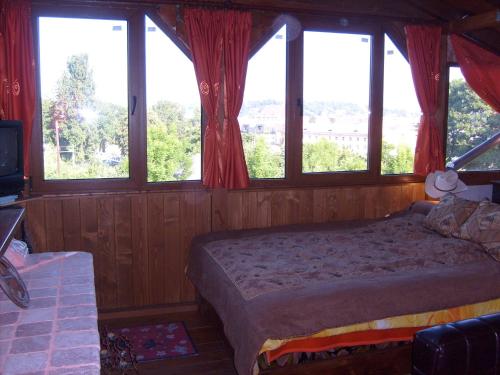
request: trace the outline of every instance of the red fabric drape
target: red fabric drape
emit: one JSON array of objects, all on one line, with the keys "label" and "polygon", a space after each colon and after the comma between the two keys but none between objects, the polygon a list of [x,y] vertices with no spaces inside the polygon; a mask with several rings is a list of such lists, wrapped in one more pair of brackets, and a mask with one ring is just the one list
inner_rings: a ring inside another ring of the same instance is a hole
[{"label": "red fabric drape", "polygon": [[35,103],[35,71],[31,11],[31,1],[23,0],[2,0],[0,4],[0,80],[1,84],[0,97],[0,118],[23,121],[24,175],[29,176],[29,168],[31,137]]},{"label": "red fabric drape", "polygon": [[441,28],[437,26],[427,26],[409,25],[405,27],[407,39],[408,54],[416,93],[422,112],[415,150],[414,173],[420,175],[426,175],[444,167],[444,159],[443,146],[436,119],[436,113],[438,106],[438,89],[440,77],[440,54]]},{"label": "red fabric drape", "polygon": [[202,105],[207,115],[207,122],[203,147],[203,175],[202,180],[203,184],[209,187],[217,187],[222,186],[222,159],[219,148],[220,141],[219,136],[219,121],[218,116],[219,90],[221,74],[221,65],[224,31],[224,11],[211,11],[203,9],[190,9],[185,10],[185,24],[192,55]]},{"label": "red fabric drape", "polygon": [[226,99],[223,140],[223,186],[228,189],[241,188],[246,188],[249,184],[249,177],[244,154],[239,124],[237,117],[242,106],[248,60],[250,38],[252,21],[250,13],[232,11],[228,11],[225,15],[226,19],[224,37],[224,56]]},{"label": "red fabric drape", "polygon": [[451,40],[455,53],[456,58],[465,79],[471,88],[487,103],[496,111],[500,113],[500,57],[457,35],[451,35]]}]

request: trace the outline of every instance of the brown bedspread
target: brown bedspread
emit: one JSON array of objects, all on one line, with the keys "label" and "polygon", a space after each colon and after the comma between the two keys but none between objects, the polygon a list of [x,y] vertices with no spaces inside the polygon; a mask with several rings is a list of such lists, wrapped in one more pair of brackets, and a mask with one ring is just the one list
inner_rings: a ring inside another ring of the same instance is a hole
[{"label": "brown bedspread", "polygon": [[235,351],[235,365],[240,375],[250,375],[262,343],[269,338],[279,339],[309,335],[327,328],[332,328],[394,316],[438,310],[500,298],[500,264],[485,254],[479,246],[470,242],[441,236],[421,226],[424,214],[408,212],[389,219],[321,225],[307,225],[257,230],[212,233],[194,239],[189,262],[188,275],[202,296],[212,304],[224,324],[225,333]]}]

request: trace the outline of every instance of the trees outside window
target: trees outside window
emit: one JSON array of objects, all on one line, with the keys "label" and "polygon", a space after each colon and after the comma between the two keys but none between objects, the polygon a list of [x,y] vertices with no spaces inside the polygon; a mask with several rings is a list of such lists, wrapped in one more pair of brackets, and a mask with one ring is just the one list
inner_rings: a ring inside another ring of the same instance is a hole
[{"label": "trees outside window", "polygon": [[[500,115],[494,111],[478,96],[473,91],[466,82],[458,67],[450,67],[449,74],[450,79],[449,88],[448,111],[448,131],[446,155],[446,163],[451,162],[500,131]],[[470,162],[462,168],[464,170],[483,171],[500,169],[500,147],[497,146],[476,159]]]},{"label": "trees outside window", "polygon": [[[39,17],[40,67],[43,141],[44,173],[45,179],[125,178],[129,176],[128,165],[128,118],[127,95],[127,22],[122,20],[92,20],[86,19]],[[109,61],[114,61],[114,66],[110,67]]]},{"label": "trees outside window", "polygon": [[146,16],[145,21],[146,47],[146,90],[147,112],[147,182],[179,181],[186,180],[200,180],[201,176],[201,107],[193,65],[189,59],[150,18]]}]

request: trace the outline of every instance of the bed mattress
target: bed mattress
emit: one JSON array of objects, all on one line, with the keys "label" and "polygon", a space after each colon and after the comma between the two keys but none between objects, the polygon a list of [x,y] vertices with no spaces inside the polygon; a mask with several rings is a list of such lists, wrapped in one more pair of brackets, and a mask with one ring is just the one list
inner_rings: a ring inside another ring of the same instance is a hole
[{"label": "bed mattress", "polygon": [[318,225],[304,225],[264,229],[213,233],[198,237],[193,242],[188,268],[188,275],[201,295],[215,308],[224,325],[225,333],[235,352],[235,365],[240,375],[247,375],[253,373],[258,354],[267,350],[273,350],[291,340],[319,334],[323,332],[391,318],[447,310],[463,306],[490,302],[500,298],[500,264],[488,256],[479,245],[458,239],[443,237],[423,227],[423,214],[409,211],[386,219]]}]

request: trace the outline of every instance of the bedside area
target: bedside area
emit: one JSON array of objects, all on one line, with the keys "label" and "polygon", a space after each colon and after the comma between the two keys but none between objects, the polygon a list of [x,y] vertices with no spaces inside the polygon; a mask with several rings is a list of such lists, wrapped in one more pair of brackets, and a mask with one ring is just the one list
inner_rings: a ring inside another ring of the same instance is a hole
[{"label": "bedside area", "polygon": [[24,309],[11,302],[4,292],[0,290],[0,367],[3,375],[22,374],[26,373],[55,375],[83,373],[92,375],[101,373],[99,356],[100,344],[97,326],[97,315],[92,254],[83,252],[56,252],[28,255],[24,266],[18,269],[30,295],[29,307]]}]

